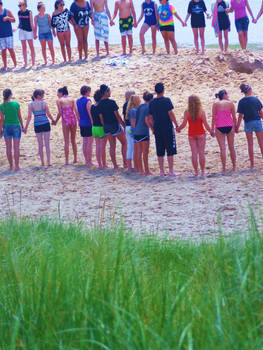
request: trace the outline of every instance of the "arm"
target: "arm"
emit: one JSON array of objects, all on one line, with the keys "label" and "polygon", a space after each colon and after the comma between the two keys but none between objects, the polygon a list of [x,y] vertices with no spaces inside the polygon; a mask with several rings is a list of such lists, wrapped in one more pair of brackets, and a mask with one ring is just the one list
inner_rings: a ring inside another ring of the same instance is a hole
[{"label": "arm", "polygon": [[12,23],[13,23],[15,22],[15,18],[11,12],[12,11],[7,10],[7,16],[3,18],[4,23],[5,22],[8,21]]},{"label": "arm", "polygon": [[134,28],[138,27],[137,26],[136,17],[136,11],[135,13],[134,5],[132,0],[130,0],[131,6],[131,10],[134,22]]},{"label": "arm", "polygon": [[144,14],[143,9],[143,5],[141,5],[141,14],[137,22],[137,26],[138,26],[143,17]]},{"label": "arm", "polygon": [[114,19],[116,18],[119,8],[119,1],[116,1],[115,3],[115,7],[113,16],[110,22],[111,27],[113,24],[114,26]]},{"label": "arm", "polygon": [[[32,12],[30,10],[30,15],[29,13],[30,19],[30,24],[34,35],[35,32],[35,29],[34,24]],[[34,39],[36,39],[35,36]]]},{"label": "arm", "polygon": [[61,105],[59,100],[56,101],[58,112],[57,117],[55,121],[55,125],[56,125],[60,118],[62,114],[62,110]]},{"label": "arm", "polygon": [[131,125],[133,129],[135,128],[136,120],[136,118],[132,118],[131,121]]},{"label": "arm", "polygon": [[231,4],[230,8],[225,10],[226,13],[232,13],[234,10]]},{"label": "arm", "polygon": [[[32,116],[32,109],[30,104],[29,103],[28,110],[28,115],[25,128],[24,127],[24,132],[26,135],[28,127],[30,123]],[[21,124],[21,121],[20,122]]]},{"label": "arm", "polygon": [[174,14],[174,15],[181,23],[184,27],[185,25],[185,24],[181,18],[177,13],[176,11]]},{"label": "arm", "polygon": [[4,120],[4,116],[1,110],[0,112],[0,139],[2,136],[2,132]]},{"label": "arm", "polygon": [[154,133],[153,124],[153,119],[152,115],[148,115],[147,117],[146,115],[145,121],[146,125],[151,129],[152,133]]},{"label": "arm", "polygon": [[48,13],[48,18],[50,27],[52,31],[54,37],[56,37],[56,32],[54,27],[52,26],[51,19],[50,15]]},{"label": "arm", "polygon": [[38,28],[37,23],[37,16],[35,16],[34,19],[34,32],[33,30],[34,35],[33,33],[35,40],[37,37],[37,26]]},{"label": "arm", "polygon": [[174,124],[177,129],[178,125],[178,124],[175,117],[173,110],[169,110],[171,111],[168,111],[168,114],[171,120]]},{"label": "arm", "polygon": [[190,16],[190,15],[191,14],[187,13],[185,20],[184,24],[185,22],[185,27],[186,25],[188,20]]},{"label": "arm", "polygon": [[80,119],[80,118],[77,107],[76,102],[77,101],[73,100],[73,107],[76,117],[79,123]]},{"label": "arm", "polygon": [[239,115],[236,127],[235,129],[236,133],[238,133],[241,122],[244,115],[239,113]]},{"label": "arm", "polygon": [[262,108],[259,112],[261,119],[263,119],[263,110]]},{"label": "arm", "polygon": [[178,132],[179,132],[183,129],[184,129],[187,123],[187,119],[188,113],[186,110],[184,113],[184,118],[182,124],[175,130]]},{"label": "arm", "polygon": [[91,101],[88,101],[86,105],[86,108],[91,120],[91,121],[93,125],[93,121],[91,111],[91,105],[92,105]]},{"label": "arm", "polygon": [[261,9],[260,9],[258,14],[255,20],[256,23],[257,21],[261,16],[263,12],[263,0],[262,2]]},{"label": "arm", "polygon": [[55,123],[55,122],[50,112],[47,104],[45,102],[45,108],[47,117],[52,121],[52,125],[56,124]]},{"label": "arm", "polygon": [[216,113],[216,103],[214,103],[212,109],[212,121],[211,128],[213,133],[215,133],[215,129]]},{"label": "arm", "polygon": [[108,3],[107,0],[105,0],[105,4],[104,2],[105,6],[105,9],[109,19],[110,22],[111,20],[111,15],[108,7]]},{"label": "arm", "polygon": [[206,115],[204,111],[202,111],[201,116],[202,121],[206,129],[210,134],[211,136],[215,136],[214,135],[210,127],[207,122]]},{"label": "arm", "polygon": [[114,112],[115,116],[118,121],[122,126],[124,128],[125,128],[125,124],[122,119],[118,111],[119,110],[115,110]]},{"label": "arm", "polygon": [[246,6],[248,11],[251,17],[253,22],[255,22],[255,19],[252,11],[248,2],[247,1]]},{"label": "arm", "polygon": [[104,126],[104,121],[103,116],[100,112],[99,116],[101,124]]},{"label": "arm", "polygon": [[234,103],[232,103],[231,112],[234,124],[234,129],[236,129],[237,123],[236,116],[236,112]]},{"label": "arm", "polygon": [[157,6],[156,2],[154,6],[155,11],[156,23],[156,27],[158,28],[159,19],[157,7]]},{"label": "arm", "polygon": [[23,120],[22,117],[21,113],[21,109],[19,108],[18,112],[18,116],[21,126],[22,130],[24,130]]}]

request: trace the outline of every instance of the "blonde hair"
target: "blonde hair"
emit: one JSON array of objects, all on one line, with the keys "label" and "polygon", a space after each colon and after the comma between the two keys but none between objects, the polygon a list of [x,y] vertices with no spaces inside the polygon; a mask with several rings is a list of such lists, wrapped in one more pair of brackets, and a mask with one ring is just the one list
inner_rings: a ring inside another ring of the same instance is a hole
[{"label": "blonde hair", "polygon": [[188,112],[190,115],[193,122],[197,121],[198,115],[200,111],[202,108],[202,106],[200,98],[196,95],[190,95],[188,99]]},{"label": "blonde hair", "polygon": [[131,95],[128,102],[125,118],[127,121],[129,118],[129,113],[132,108],[137,108],[140,102],[140,97],[137,95]]},{"label": "blonde hair", "polygon": [[25,4],[26,8],[27,6],[27,0],[20,0],[19,3],[20,4]]},{"label": "blonde hair", "polygon": [[133,90],[127,90],[125,93],[125,98],[126,102],[128,102],[130,97],[133,95],[135,95],[135,91]]}]

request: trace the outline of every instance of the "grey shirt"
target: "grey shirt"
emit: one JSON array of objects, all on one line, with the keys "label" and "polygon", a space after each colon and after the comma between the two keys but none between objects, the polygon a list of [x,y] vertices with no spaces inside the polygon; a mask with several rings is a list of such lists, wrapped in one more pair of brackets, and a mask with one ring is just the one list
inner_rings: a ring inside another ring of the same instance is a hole
[{"label": "grey shirt", "polygon": [[136,118],[136,122],[134,131],[134,135],[139,135],[137,136],[144,135],[149,136],[149,129],[145,122],[145,118],[149,115],[149,105],[147,104],[141,104],[137,109]]}]

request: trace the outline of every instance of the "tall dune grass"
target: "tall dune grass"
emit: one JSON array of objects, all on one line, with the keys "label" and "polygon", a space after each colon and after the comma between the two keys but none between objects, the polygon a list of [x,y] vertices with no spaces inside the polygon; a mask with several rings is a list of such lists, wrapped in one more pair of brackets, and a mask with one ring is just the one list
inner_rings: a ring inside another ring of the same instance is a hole
[{"label": "tall dune grass", "polygon": [[181,241],[160,240],[156,237],[136,237],[122,226],[114,228],[89,230],[82,226],[73,224],[67,225],[46,220],[34,221],[27,219],[20,221],[14,218],[0,222],[0,349],[110,349],[114,350],[133,349],[175,349],[220,350],[263,349],[263,238],[252,216],[250,230],[247,235],[236,235],[225,239],[222,234],[215,242],[208,243],[204,242],[197,243]]}]

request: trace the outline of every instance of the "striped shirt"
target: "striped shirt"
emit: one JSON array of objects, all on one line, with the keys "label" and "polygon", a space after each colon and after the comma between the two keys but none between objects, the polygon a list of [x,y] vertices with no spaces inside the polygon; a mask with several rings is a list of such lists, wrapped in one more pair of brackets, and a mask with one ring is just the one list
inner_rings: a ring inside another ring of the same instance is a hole
[{"label": "striped shirt", "polygon": [[49,121],[46,114],[46,103],[43,101],[34,101],[30,103],[31,108],[34,115],[34,126],[38,126],[43,125],[49,123]]}]

